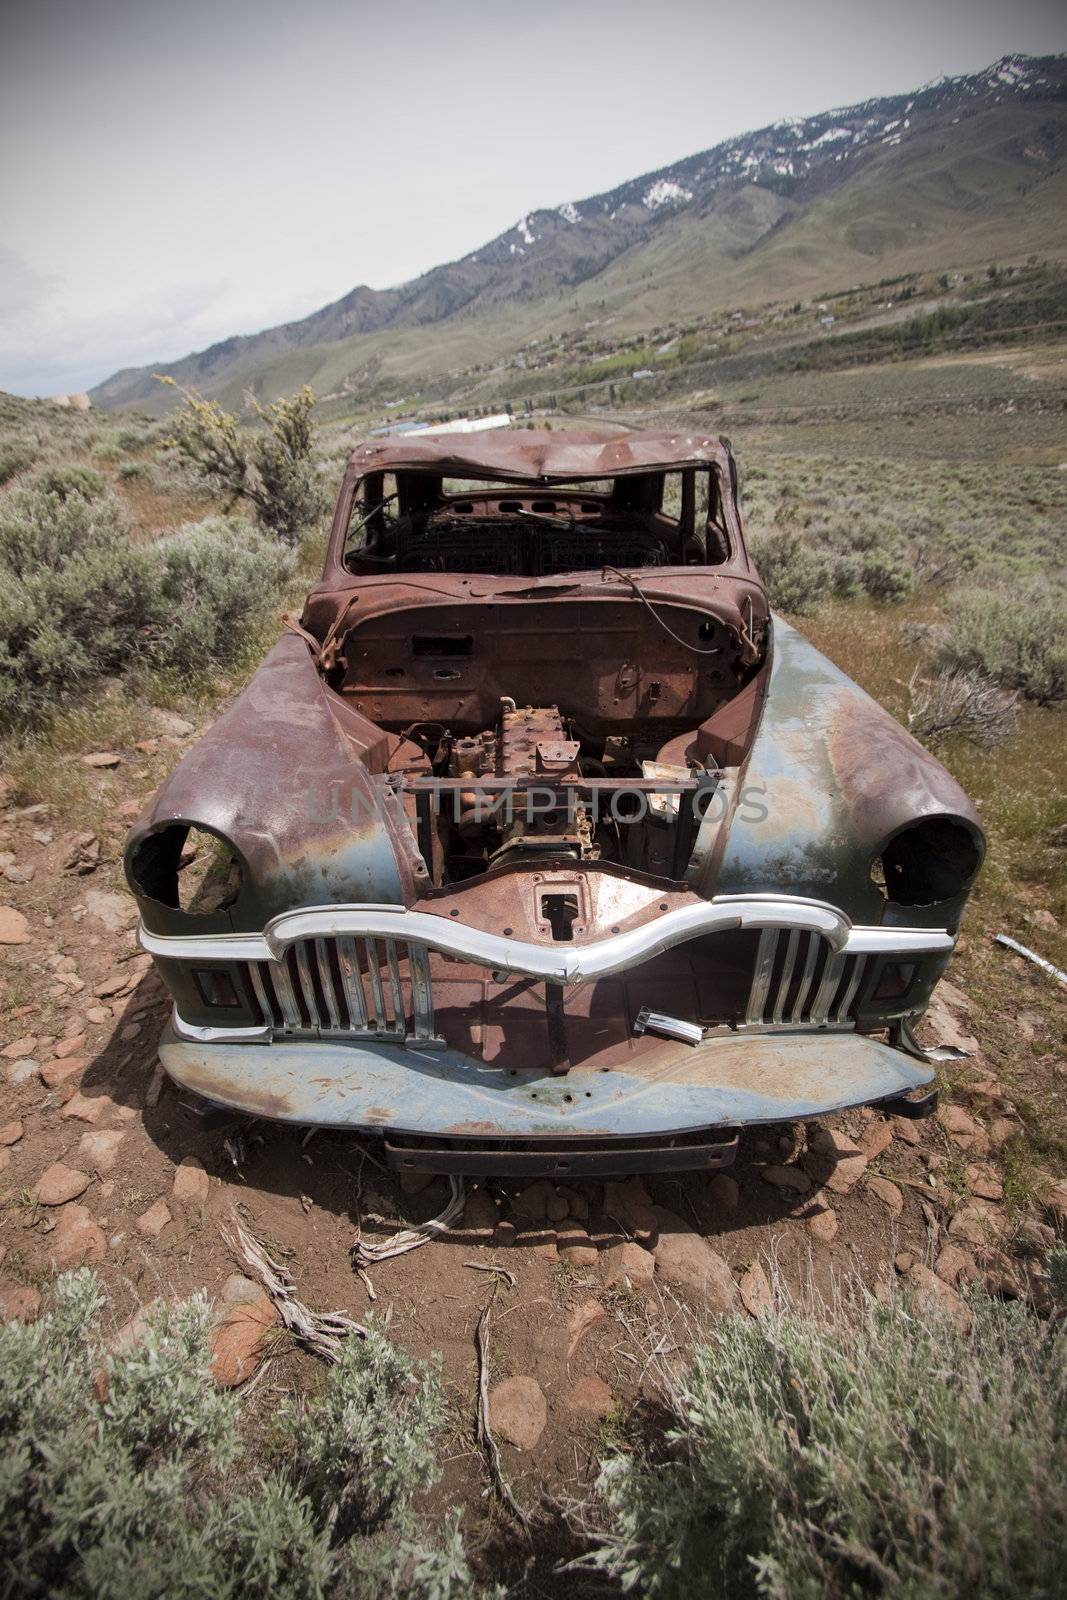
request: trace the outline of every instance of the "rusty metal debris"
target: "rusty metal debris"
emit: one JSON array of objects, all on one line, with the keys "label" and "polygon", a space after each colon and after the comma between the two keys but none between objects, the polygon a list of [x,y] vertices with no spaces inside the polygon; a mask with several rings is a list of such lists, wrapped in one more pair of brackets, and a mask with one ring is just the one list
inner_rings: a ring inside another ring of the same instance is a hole
[{"label": "rusty metal debris", "polygon": [[1067,973],[1042,956],[1006,935],[999,934],[994,937],[994,942],[1013,951],[1027,959],[1054,978],[1062,985],[1067,986]]}]

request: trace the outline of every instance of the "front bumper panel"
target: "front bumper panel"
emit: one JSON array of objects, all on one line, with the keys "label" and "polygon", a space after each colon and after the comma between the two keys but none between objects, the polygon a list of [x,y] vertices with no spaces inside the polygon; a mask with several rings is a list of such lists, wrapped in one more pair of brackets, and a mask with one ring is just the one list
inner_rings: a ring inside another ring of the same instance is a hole
[{"label": "front bumper panel", "polygon": [[249,1114],[289,1122],[466,1141],[519,1140],[558,1145],[567,1140],[628,1140],[807,1118],[858,1105],[897,1098],[932,1082],[932,1068],[883,1043],[854,1033],[736,1034],[712,1038],[695,1048],[667,1042],[641,1056],[637,1071],[572,1071],[563,1077],[544,1072],[490,1067],[458,1051],[365,1042],[202,1043],[181,1038],[169,1027],[159,1047],[163,1065],[178,1085]]}]

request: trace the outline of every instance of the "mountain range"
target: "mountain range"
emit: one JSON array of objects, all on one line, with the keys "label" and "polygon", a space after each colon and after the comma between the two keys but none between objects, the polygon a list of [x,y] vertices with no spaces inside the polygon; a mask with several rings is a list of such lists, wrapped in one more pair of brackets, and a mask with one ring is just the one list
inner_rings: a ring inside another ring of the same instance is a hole
[{"label": "mountain range", "polygon": [[248,389],[264,400],[309,381],[321,396],[358,396],[386,383],[410,387],[477,362],[505,359],[538,334],[610,319],[619,333],[641,331],[667,320],[799,295],[826,293],[901,272],[1067,254],[1067,183],[1063,153],[1067,128],[1067,56],[1007,56],[980,73],[938,80],[909,94],[876,99],[805,118],[787,118],[631,180],[604,194],[524,214],[513,227],[476,250],[393,289],[377,290],[362,285],[308,317],[251,335],[235,336],[177,361],[118,372],[90,392],[94,406],[164,409],[175,393],[153,381],[156,371],[232,404]]}]

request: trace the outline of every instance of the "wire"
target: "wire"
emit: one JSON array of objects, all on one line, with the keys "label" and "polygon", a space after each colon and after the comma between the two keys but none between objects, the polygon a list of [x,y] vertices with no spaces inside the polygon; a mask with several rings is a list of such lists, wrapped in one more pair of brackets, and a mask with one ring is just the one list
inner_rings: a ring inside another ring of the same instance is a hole
[{"label": "wire", "polygon": [[[692,644],[676,633],[655,609],[634,578],[613,566],[605,565],[602,570],[602,574],[613,573],[623,581],[629,584],[634,594],[647,608],[657,623],[670,637],[692,653],[705,656],[722,654],[722,646],[717,646],[705,649]],[[741,632],[745,632],[743,623]]]}]

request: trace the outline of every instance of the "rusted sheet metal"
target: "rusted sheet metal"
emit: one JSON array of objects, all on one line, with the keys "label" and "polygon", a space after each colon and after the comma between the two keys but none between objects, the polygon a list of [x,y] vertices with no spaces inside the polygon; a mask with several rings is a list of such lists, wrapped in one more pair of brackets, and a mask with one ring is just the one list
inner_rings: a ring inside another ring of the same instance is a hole
[{"label": "rusted sheet metal", "polygon": [[662,431],[624,434],[589,431],[554,431],[500,430],[473,435],[416,435],[360,444],[351,453],[350,464],[359,471],[436,470],[447,476],[491,476],[505,481],[593,479],[657,470],[670,470],[713,465],[729,470],[730,452],[720,439],[706,434]]},{"label": "rusted sheet metal", "polygon": [[772,880],[783,892],[828,900],[864,924],[903,919],[920,926],[934,917],[938,926],[957,928],[966,893],[933,908],[910,906],[894,910],[871,877],[871,867],[882,846],[898,831],[928,818],[951,818],[972,830],[979,864],[983,843],[980,821],[967,796],[942,765],[884,710],[791,626],[776,617],[770,681],[759,727],[746,761],[725,780],[730,802],[721,820],[713,819],[702,829],[690,882],[701,893],[735,893]]},{"label": "rusted sheet metal", "polygon": [[160,1047],[163,1064],[176,1083],[214,1101],[277,1120],[424,1135],[464,1135],[503,1138],[618,1138],[801,1119],[901,1095],[932,1082],[932,1069],[880,1042],[852,1034],[722,1037],[697,1047],[666,1045],[644,1058],[642,1072],[573,1070],[564,1078],[547,1071],[517,1072],[488,1067],[462,1052],[369,1044],[198,1045],[178,1040],[168,1028]]}]

